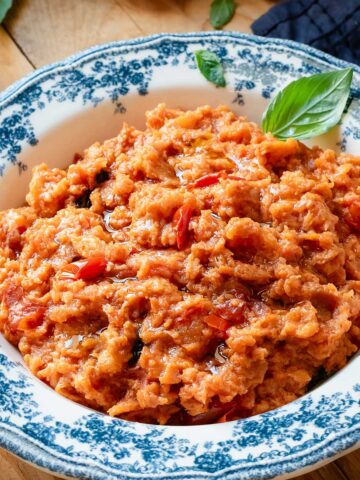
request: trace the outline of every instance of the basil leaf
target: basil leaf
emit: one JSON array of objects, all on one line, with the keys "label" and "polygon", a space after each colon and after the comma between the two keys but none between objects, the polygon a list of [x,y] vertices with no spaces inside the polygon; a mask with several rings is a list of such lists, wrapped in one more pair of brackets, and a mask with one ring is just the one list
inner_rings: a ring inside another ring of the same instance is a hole
[{"label": "basil leaf", "polygon": [[224,71],[219,58],[212,52],[205,50],[199,50],[195,52],[195,57],[198,68],[204,77],[209,81],[219,87],[225,87],[226,83],[224,75]]},{"label": "basil leaf", "polygon": [[0,23],[3,21],[8,11],[12,5],[12,0],[0,0]]},{"label": "basil leaf", "polygon": [[318,74],[296,80],[292,82],[276,95],[263,115],[262,128],[264,132],[270,132],[279,139],[293,138],[298,139],[304,139],[320,135],[328,131],[340,121],[349,96],[353,73],[351,68]]},{"label": "basil leaf", "polygon": [[235,4],[234,0],[213,0],[211,4],[210,11],[210,20],[211,24],[215,29],[219,29],[229,22],[232,18],[235,12]]}]

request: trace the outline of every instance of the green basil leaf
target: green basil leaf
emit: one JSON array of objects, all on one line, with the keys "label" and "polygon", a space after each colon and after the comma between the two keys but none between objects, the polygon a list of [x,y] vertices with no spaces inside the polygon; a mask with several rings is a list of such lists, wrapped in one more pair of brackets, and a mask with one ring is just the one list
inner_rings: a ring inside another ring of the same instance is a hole
[{"label": "green basil leaf", "polygon": [[4,19],[5,17],[7,12],[10,8],[12,5],[12,0],[0,0],[0,24]]},{"label": "green basil leaf", "polygon": [[318,74],[296,80],[292,82],[276,95],[263,115],[262,128],[264,132],[270,132],[279,139],[293,138],[298,139],[304,139],[320,135],[328,131],[340,121],[349,96],[353,73],[351,68]]},{"label": "green basil leaf", "polygon": [[219,87],[225,87],[226,83],[224,75],[224,70],[221,64],[220,60],[217,55],[212,52],[205,50],[199,50],[195,52],[195,57],[198,68],[204,77],[209,81]]},{"label": "green basil leaf", "polygon": [[216,29],[220,29],[231,20],[235,12],[235,4],[234,0],[213,0],[211,4],[210,11],[210,21],[212,26]]}]

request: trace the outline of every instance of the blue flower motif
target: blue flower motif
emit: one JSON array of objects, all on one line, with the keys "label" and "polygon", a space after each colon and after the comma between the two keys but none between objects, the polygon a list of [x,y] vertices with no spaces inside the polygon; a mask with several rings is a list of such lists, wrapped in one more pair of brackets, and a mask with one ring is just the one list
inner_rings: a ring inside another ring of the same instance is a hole
[{"label": "blue flower motif", "polygon": [[160,453],[158,449],[146,449],[142,450],[142,455],[145,461],[149,462],[153,462],[159,460],[157,459],[161,458],[161,451]]},{"label": "blue flower motif", "polygon": [[246,446],[254,446],[259,444],[259,437],[256,435],[245,435],[247,436],[243,436],[238,439],[237,442],[238,447],[242,448]]},{"label": "blue flower motif", "polygon": [[85,425],[86,428],[90,430],[94,430],[95,431],[100,430],[104,428],[104,422],[101,418],[100,420],[100,416],[91,415],[90,418],[91,419],[88,419]]},{"label": "blue flower motif", "polygon": [[130,452],[126,449],[125,448],[121,449],[117,449],[114,455],[114,458],[117,460],[122,460],[122,459],[130,456]]},{"label": "blue flower motif", "polygon": [[70,434],[72,437],[73,438],[77,439],[82,443],[86,443],[90,440],[91,436],[91,433],[87,430],[85,430],[80,428],[70,429]]},{"label": "blue flower motif", "polygon": [[232,460],[230,455],[226,455],[218,451],[215,452],[206,453],[195,458],[195,464],[199,470],[203,470],[207,472],[212,473],[227,467],[232,464]]},{"label": "blue flower motif", "polygon": [[144,74],[140,72],[133,74],[130,78],[130,82],[134,85],[138,85],[142,83],[144,79]]},{"label": "blue flower motif", "polygon": [[333,422],[335,418],[334,415],[328,413],[327,415],[326,413],[323,415],[317,416],[314,423],[315,423],[315,425],[321,428],[326,428],[330,426]]},{"label": "blue flower motif", "polygon": [[29,435],[29,436],[41,441],[46,445],[49,444],[53,443],[55,438],[55,434],[46,426],[39,423],[31,422],[27,422],[23,427],[23,431]]}]

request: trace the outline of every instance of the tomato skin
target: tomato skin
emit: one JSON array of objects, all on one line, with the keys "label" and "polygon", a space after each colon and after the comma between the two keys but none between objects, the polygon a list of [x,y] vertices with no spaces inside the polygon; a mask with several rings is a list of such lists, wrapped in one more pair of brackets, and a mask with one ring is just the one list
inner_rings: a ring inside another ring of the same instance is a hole
[{"label": "tomato skin", "polygon": [[189,205],[184,205],[178,209],[175,213],[174,218],[174,222],[176,223],[177,235],[177,246],[179,250],[185,248],[189,235],[189,226],[191,218],[193,214],[193,208]]},{"label": "tomato skin", "polygon": [[91,280],[101,276],[106,272],[107,261],[101,257],[91,257],[84,260],[77,261],[69,264],[63,268],[61,273],[60,278],[64,280],[68,279],[71,280]]},{"label": "tomato skin", "polygon": [[224,175],[223,172],[218,172],[216,173],[210,174],[203,176],[199,178],[194,182],[193,187],[197,188],[201,188],[213,185],[219,183],[221,177]]}]

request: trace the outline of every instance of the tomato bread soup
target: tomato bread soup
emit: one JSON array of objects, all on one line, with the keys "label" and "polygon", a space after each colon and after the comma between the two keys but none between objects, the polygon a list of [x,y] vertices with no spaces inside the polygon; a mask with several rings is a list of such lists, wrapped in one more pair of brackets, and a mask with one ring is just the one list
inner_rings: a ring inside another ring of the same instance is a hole
[{"label": "tomato bread soup", "polygon": [[1,212],[1,304],[0,327],[6,338],[18,347],[31,372],[62,395],[90,407],[129,420],[152,423],[193,425],[239,419],[280,407],[306,393],[320,375],[335,372],[357,351],[360,339],[360,158],[309,147],[295,140],[280,141],[225,107],[201,107],[193,111],[172,110],[161,105],[146,114],[147,127],[143,132],[125,124],[116,138],[90,146],[66,171],[41,164],[35,168],[24,207]]}]

